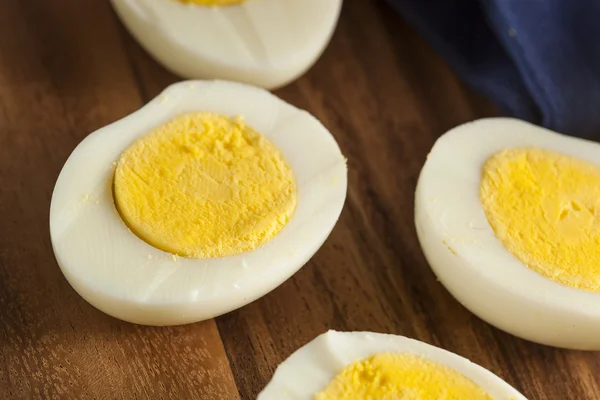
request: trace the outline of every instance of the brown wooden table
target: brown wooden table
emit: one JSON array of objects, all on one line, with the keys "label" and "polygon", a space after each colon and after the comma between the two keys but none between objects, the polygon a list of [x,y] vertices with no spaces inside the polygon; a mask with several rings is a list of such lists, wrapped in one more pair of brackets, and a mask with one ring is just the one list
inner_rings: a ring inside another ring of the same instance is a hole
[{"label": "brown wooden table", "polygon": [[300,272],[266,297],[218,319],[174,328],[143,327],[121,322],[98,311],[81,299],[63,278],[51,251],[48,228],[49,205],[54,182],[69,153],[88,133],[137,109],[176,78],[157,65],[128,35],[105,0],[4,0],[0,8],[0,399],[64,398],[93,399],[253,399],[269,380],[277,364],[302,345],[329,328],[341,330],[367,330],[403,334],[454,351],[492,370],[532,399],[600,399],[600,354],[560,350],[529,343],[492,328],[461,307],[435,279],[418,246],[413,223],[413,194],[419,170],[436,137],[459,123],[495,113],[492,107],[469,92],[431,49],[382,1],[347,0],[333,42],[315,67],[304,77],[276,93],[282,98],[313,113],[333,132],[349,161],[349,186],[347,202],[339,224],[321,250]]}]

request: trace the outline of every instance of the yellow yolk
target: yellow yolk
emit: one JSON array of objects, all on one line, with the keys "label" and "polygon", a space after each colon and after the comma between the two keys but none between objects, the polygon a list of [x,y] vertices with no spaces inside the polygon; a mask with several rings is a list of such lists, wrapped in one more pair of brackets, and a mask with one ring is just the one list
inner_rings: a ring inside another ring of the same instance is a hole
[{"label": "yellow yolk", "polygon": [[430,361],[418,356],[407,354],[384,353],[350,364],[335,377],[324,390],[315,396],[313,400],[466,400],[493,400],[486,392],[472,381],[456,371],[440,364]]},{"label": "yellow yolk", "polygon": [[207,6],[221,6],[239,4],[244,2],[248,0],[178,0],[184,3],[200,5]]},{"label": "yellow yolk", "polygon": [[251,250],[273,238],[291,218],[296,204],[296,184],[292,171],[282,155],[271,142],[239,120],[211,113],[195,113],[180,116],[161,126],[135,142],[121,155],[116,168],[114,182],[115,203],[122,218],[132,231],[148,243],[160,249],[177,255],[200,258],[229,256]]},{"label": "yellow yolk", "polygon": [[509,149],[501,152],[491,157],[484,166],[480,190],[481,201],[488,221],[503,245],[528,267],[549,278],[566,285],[592,291],[600,291],[600,167],[579,159],[540,149]]}]

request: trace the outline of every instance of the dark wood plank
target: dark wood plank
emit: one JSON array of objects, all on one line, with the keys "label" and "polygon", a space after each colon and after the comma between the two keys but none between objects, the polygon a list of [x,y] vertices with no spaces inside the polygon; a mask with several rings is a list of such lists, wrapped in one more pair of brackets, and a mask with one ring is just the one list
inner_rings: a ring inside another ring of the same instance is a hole
[{"label": "dark wood plank", "polygon": [[262,299],[238,311],[219,318],[218,323],[243,398],[252,399],[271,377],[276,365],[296,349],[327,329],[369,330],[402,334],[440,346],[465,356],[497,373],[532,399],[594,399],[600,396],[600,355],[593,353],[559,350],[523,341],[490,327],[459,305],[436,280],[420,251],[413,225],[413,196],[419,171],[434,140],[447,129],[471,119],[495,114],[494,108],[464,88],[438,57],[382,2],[346,0],[339,28],[330,47],[316,66],[304,78],[278,92],[282,97],[312,112],[331,129],[349,160],[349,190],[347,204],[339,224],[326,244],[305,268],[281,287]]},{"label": "dark wood plank", "polygon": [[0,209],[0,398],[5,399],[88,399],[182,398],[213,399],[235,399],[240,398],[214,321],[178,328],[148,328],[120,322],[94,309],[77,295],[62,276],[51,251],[48,228],[49,203],[53,186],[62,165],[76,144],[90,132],[133,111],[143,103],[126,54],[115,17],[106,1],[30,1],[10,0],[2,3],[0,17]]}]

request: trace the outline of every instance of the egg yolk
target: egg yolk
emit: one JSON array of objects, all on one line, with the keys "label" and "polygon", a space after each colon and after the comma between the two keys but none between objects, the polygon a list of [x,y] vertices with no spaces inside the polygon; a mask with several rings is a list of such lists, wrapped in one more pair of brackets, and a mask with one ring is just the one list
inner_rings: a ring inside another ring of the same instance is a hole
[{"label": "egg yolk", "polygon": [[297,199],[295,179],[292,170],[278,149],[262,135],[254,131],[241,120],[210,113],[193,113],[179,116],[159,127],[135,142],[123,153],[118,161],[114,178],[114,196],[116,206],[123,220],[133,232],[148,243],[164,251],[183,256],[199,258],[230,256],[254,249],[274,237],[290,219],[295,209]]},{"label": "egg yolk", "polygon": [[383,353],[351,364],[341,371],[328,385],[324,390],[315,396],[313,400],[466,400],[493,400],[486,392],[472,381],[453,369],[411,354],[405,354]]},{"label": "egg yolk", "polygon": [[178,0],[184,3],[191,4],[201,5],[206,6],[222,6],[238,4],[239,4],[244,2],[248,0]]},{"label": "egg yolk", "polygon": [[480,189],[480,196],[485,214],[496,235],[507,249],[530,268],[549,278],[566,285],[591,291],[600,291],[600,167],[585,161],[546,150],[531,148],[527,149],[509,149],[493,155],[484,165]]}]

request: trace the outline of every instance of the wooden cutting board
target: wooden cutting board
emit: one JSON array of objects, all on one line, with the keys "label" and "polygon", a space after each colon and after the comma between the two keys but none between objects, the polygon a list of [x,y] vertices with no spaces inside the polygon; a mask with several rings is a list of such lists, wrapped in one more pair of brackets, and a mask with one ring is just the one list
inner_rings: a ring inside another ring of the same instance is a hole
[{"label": "wooden cutting board", "polygon": [[559,350],[526,342],[490,327],[460,306],[435,279],[419,248],[413,225],[413,194],[419,170],[436,137],[459,123],[495,113],[493,108],[465,88],[443,62],[385,3],[378,1],[346,0],[336,34],[324,55],[306,76],[276,93],[282,98],[313,113],[333,132],[349,161],[349,187],[347,203],[339,223],[322,249],[298,274],[267,296],[239,310],[213,320],[181,327],[163,328],[136,326],[108,317],[82,300],[62,277],[51,250],[48,228],[49,205],[54,182],[70,151],[89,133],[135,110],[177,78],[158,66],[128,35],[105,0],[4,0],[0,9],[0,399],[253,399],[269,380],[277,364],[302,345],[327,329],[380,331],[410,336],[461,354],[497,373],[531,399],[600,399],[600,354]]}]

